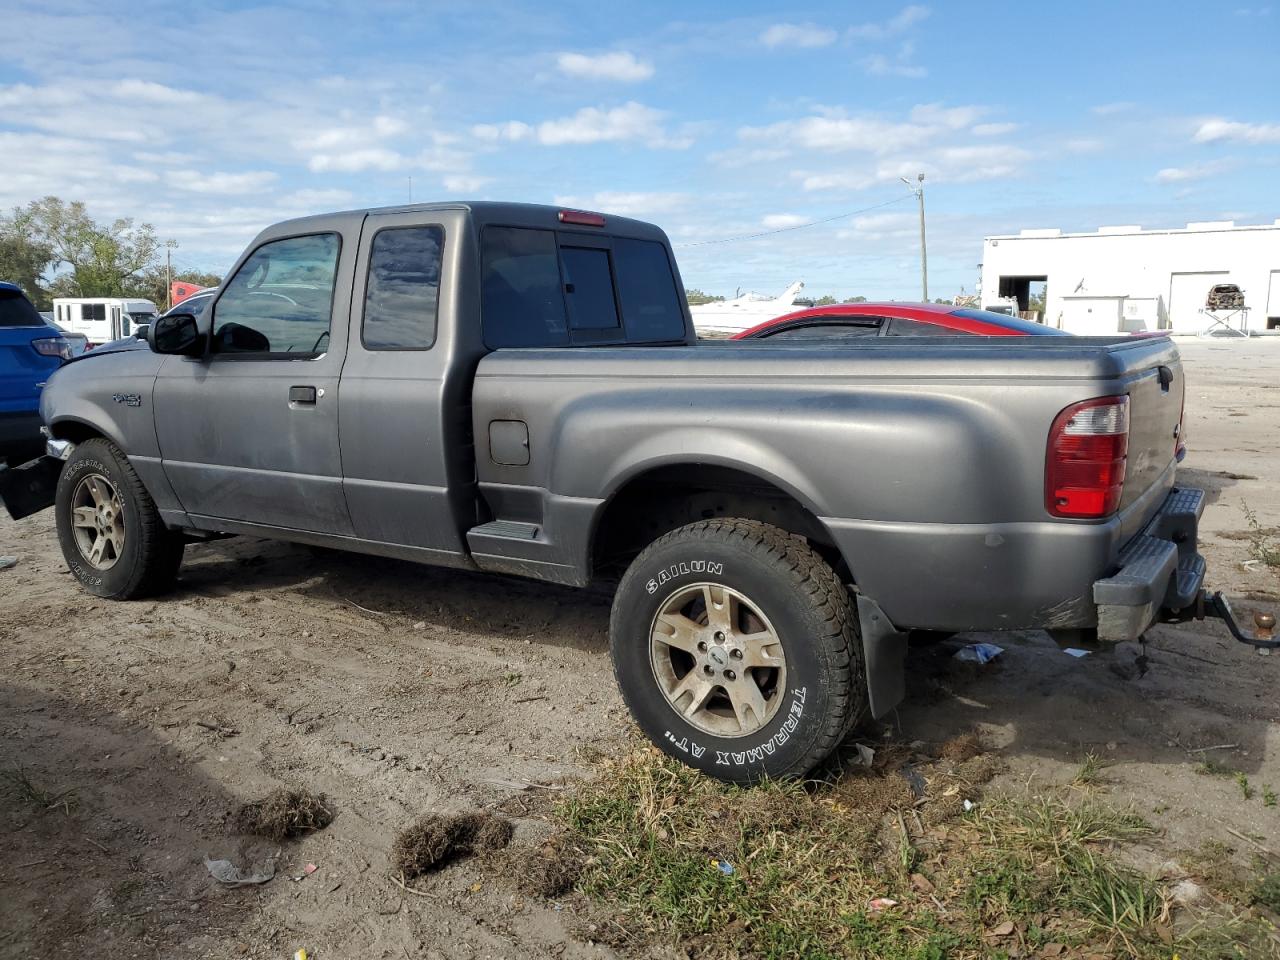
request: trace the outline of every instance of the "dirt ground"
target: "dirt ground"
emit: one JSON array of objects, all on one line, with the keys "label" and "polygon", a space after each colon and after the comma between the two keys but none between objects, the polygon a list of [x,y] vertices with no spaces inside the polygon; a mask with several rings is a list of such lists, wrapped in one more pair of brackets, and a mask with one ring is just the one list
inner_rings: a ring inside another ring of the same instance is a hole
[{"label": "dirt ground", "polygon": [[[629,724],[612,679],[606,648],[609,595],[238,538],[189,548],[178,591],[162,600],[117,604],[86,597],[65,571],[48,513],[17,523],[0,518],[0,554],[19,556],[18,566],[0,573],[0,773],[21,771],[28,785],[0,782],[0,957],[289,957],[300,947],[316,958],[609,957],[613,951],[583,939],[578,904],[531,901],[518,894],[502,864],[463,861],[425,880],[426,896],[406,896],[389,877],[388,857],[397,831],[421,813],[498,807],[516,816],[515,845],[535,844],[548,828],[532,811],[544,789],[589,773],[592,757],[631,749]],[[1263,788],[1280,788],[1280,656],[1262,657],[1211,623],[1154,629],[1140,670],[1137,644],[1079,660],[1063,654],[1041,633],[965,638],[997,641],[1006,653],[984,668],[953,661],[946,646],[913,652],[914,692],[888,727],[857,736],[936,740],[974,728],[1009,761],[1008,784],[1068,781],[1087,752],[1105,757],[1111,798],[1132,803],[1163,831],[1146,853],[1154,865],[1212,838],[1248,854],[1253,844],[1280,851],[1280,808],[1264,805]],[[1280,343],[1184,342],[1191,451],[1181,479],[1210,491],[1201,537],[1213,585],[1243,599],[1242,608],[1280,608],[1279,573],[1251,561],[1243,500],[1266,529],[1280,526]],[[278,845],[236,836],[227,823],[233,808],[282,785],[326,792],[337,819],[322,832]],[[279,850],[277,877],[263,886],[229,889],[211,881],[202,860],[228,858],[245,867]],[[1204,762],[1248,778],[1251,800],[1234,776],[1202,772]]]}]

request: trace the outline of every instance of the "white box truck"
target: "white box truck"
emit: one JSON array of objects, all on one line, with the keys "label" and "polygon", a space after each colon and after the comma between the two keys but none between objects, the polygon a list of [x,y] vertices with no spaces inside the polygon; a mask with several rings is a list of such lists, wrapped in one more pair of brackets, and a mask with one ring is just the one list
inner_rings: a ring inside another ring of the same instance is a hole
[{"label": "white box truck", "polygon": [[158,314],[157,306],[149,300],[128,298],[54,298],[54,323],[67,330],[82,334],[87,338],[89,349],[120,338],[134,335],[140,325],[150,324]]}]

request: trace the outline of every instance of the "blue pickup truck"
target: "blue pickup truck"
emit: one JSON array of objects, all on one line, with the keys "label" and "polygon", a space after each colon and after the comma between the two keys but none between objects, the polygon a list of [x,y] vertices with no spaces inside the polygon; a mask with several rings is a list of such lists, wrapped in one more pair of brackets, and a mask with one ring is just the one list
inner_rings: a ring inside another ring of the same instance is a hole
[{"label": "blue pickup truck", "polygon": [[42,318],[32,303],[15,284],[0,281],[0,458],[20,463],[41,446],[39,403],[42,388],[48,378],[71,354],[71,346],[58,330]]}]

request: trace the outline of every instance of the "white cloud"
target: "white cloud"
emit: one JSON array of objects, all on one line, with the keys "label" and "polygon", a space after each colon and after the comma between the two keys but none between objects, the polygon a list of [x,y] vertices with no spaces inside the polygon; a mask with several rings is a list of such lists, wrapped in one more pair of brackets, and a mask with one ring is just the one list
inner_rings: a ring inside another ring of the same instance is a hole
[{"label": "white cloud", "polygon": [[1019,124],[1010,122],[994,122],[992,123],[984,123],[975,125],[972,129],[972,133],[977,136],[998,136],[1010,133],[1017,129]]},{"label": "white cloud", "polygon": [[790,23],[778,23],[770,26],[760,34],[759,41],[764,45],[771,48],[782,47],[807,48],[815,48],[829,45],[837,39],[836,31],[809,23],[796,24]]},{"label": "white cloud", "polygon": [[849,35],[855,38],[879,40],[901,34],[920,22],[928,18],[931,12],[928,7],[920,5],[911,5],[904,8],[893,17],[883,23],[868,23],[850,28]]},{"label": "white cloud", "polygon": [[114,84],[114,94],[120,98],[144,103],[168,105],[189,105],[201,102],[205,98],[195,91],[178,89],[157,83],[138,79],[127,79]]},{"label": "white cloud", "polygon": [[953,130],[958,130],[973,124],[987,111],[983,107],[971,105],[954,107],[946,107],[937,102],[928,104],[923,104],[913,107],[910,113],[911,120],[917,123],[941,126]]},{"label": "white cloud", "polygon": [[1100,152],[1106,148],[1106,143],[1101,140],[1090,138],[1073,138],[1067,140],[1064,144],[1064,148],[1067,152],[1075,154],[1084,154]]},{"label": "white cloud", "polygon": [[739,139],[748,143],[776,143],[823,151],[859,151],[877,154],[886,154],[925,144],[947,134],[967,127],[985,111],[977,106],[945,107],[934,102],[913,107],[909,122],[896,122],[868,116],[849,116],[841,108],[820,108],[818,115],[780,122],[762,127],[744,127],[739,130]]},{"label": "white cloud", "polygon": [[638,59],[630,52],[619,51],[595,55],[567,52],[558,55],[557,62],[559,70],[567,75],[599,80],[609,80],[623,82],[636,82],[646,80],[653,76],[654,70],[652,64]]},{"label": "white cloud", "polygon": [[927,68],[917,64],[905,63],[898,60],[893,60],[881,54],[874,54],[863,59],[862,66],[869,75],[876,76],[898,76],[916,79],[925,77],[929,74]]},{"label": "white cloud", "polygon": [[1221,173],[1229,169],[1229,164],[1223,160],[1199,164],[1195,164],[1183,167],[1168,167],[1158,170],[1155,175],[1156,182],[1164,184],[1182,183],[1204,179]]},{"label": "white cloud", "polygon": [[1280,142],[1280,124],[1256,123],[1249,123],[1227,120],[1223,118],[1211,118],[1202,122],[1197,129],[1193,138],[1196,143],[1204,143],[1222,141],[1236,141],[1253,144]]},{"label": "white cloud", "polygon": [[222,172],[203,173],[194,169],[170,170],[165,176],[166,181],[173,187],[191,192],[226,195],[259,193],[279,179],[276,173],[268,171],[247,171],[238,173]]},{"label": "white cloud", "polygon": [[980,146],[958,146],[943,148],[937,154],[939,168],[936,177],[954,182],[969,182],[1010,178],[1020,175],[1025,162],[1030,159],[1031,154],[1025,149],[1003,145],[984,145]]},{"label": "white cloud", "polygon": [[744,127],[739,132],[740,139],[747,142],[785,142],[804,149],[831,151],[862,151],[874,153],[885,153],[925,142],[931,135],[930,129],[920,124],[898,123],[872,118],[843,116],[838,113],[833,115],[808,117],[780,122],[763,127]]},{"label": "white cloud", "polygon": [[525,139],[533,134],[533,128],[528,124],[518,121],[510,121],[505,123],[493,124],[479,124],[472,127],[472,133],[478,139],[488,141],[506,140],[511,141],[517,141]]},{"label": "white cloud", "polygon": [[797,226],[809,222],[809,218],[796,214],[785,213],[781,214],[770,214],[763,217],[761,223],[766,229],[783,229]]},{"label": "white cloud", "polygon": [[445,189],[452,193],[469,193],[481,189],[485,184],[489,183],[491,178],[475,175],[450,175],[443,178],[442,182]]},{"label": "white cloud", "polygon": [[361,149],[380,141],[396,137],[407,131],[409,125],[400,118],[387,115],[377,115],[368,123],[354,123],[338,126],[330,126],[310,131],[294,140],[295,148],[303,151],[330,150],[341,148]]},{"label": "white cloud", "polygon": [[816,191],[831,190],[854,191],[864,189],[876,183],[878,179],[873,175],[846,172],[818,173],[798,170],[791,173],[792,177],[800,181],[802,188],[806,191]]},{"label": "white cloud", "polygon": [[568,117],[542,122],[537,129],[538,141],[545,145],[584,144],[612,141],[646,140],[655,145],[665,139],[661,123],[664,113],[636,102],[632,101],[620,107],[609,109],[587,107]]},{"label": "white cloud", "polygon": [[861,240],[882,239],[905,236],[915,236],[918,229],[917,215],[913,213],[881,213],[854,218],[850,226],[836,231],[837,239],[856,239]]},{"label": "white cloud", "polygon": [[689,209],[690,199],[688,194],[676,192],[648,192],[602,191],[590,196],[576,195],[558,195],[553,199],[557,205],[579,209],[593,210],[625,216],[651,217],[660,214],[666,214]]},{"label": "white cloud", "polygon": [[686,135],[669,136],[664,127],[665,113],[631,100],[620,107],[608,108],[586,107],[569,116],[545,121],[534,126],[518,121],[496,124],[480,124],[472,128],[473,135],[484,141],[520,141],[532,138],[542,145],[552,146],[589,144],[607,142],[640,141],[651,147],[683,149],[691,145],[693,139]]},{"label": "white cloud", "polygon": [[1117,114],[1127,112],[1135,108],[1136,104],[1128,101],[1115,101],[1096,105],[1091,108],[1091,112],[1100,116],[1108,116]]},{"label": "white cloud", "polygon": [[393,171],[403,168],[407,162],[405,157],[393,150],[377,147],[371,147],[330,154],[317,154],[308,161],[308,168],[315,172],[341,172],[352,173],[372,170],[385,171]]},{"label": "white cloud", "polygon": [[1032,155],[1026,149],[1005,145],[982,144],[978,145],[942,145],[897,152],[867,167],[829,171],[795,170],[790,175],[806,192],[825,191],[856,191],[880,184],[891,184],[904,177],[914,183],[917,174],[923,172],[929,182],[943,181],[956,183],[1003,179],[1020,176]]}]

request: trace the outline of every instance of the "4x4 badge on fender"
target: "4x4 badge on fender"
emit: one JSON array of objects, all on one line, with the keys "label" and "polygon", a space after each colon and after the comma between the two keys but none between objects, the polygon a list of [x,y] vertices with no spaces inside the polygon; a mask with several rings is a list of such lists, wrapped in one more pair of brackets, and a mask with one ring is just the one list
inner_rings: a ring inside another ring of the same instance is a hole
[{"label": "4x4 badge on fender", "polygon": [[142,402],[141,396],[137,394],[121,394],[117,393],[112,395],[112,400],[119,404],[123,404],[130,407],[140,407]]}]

